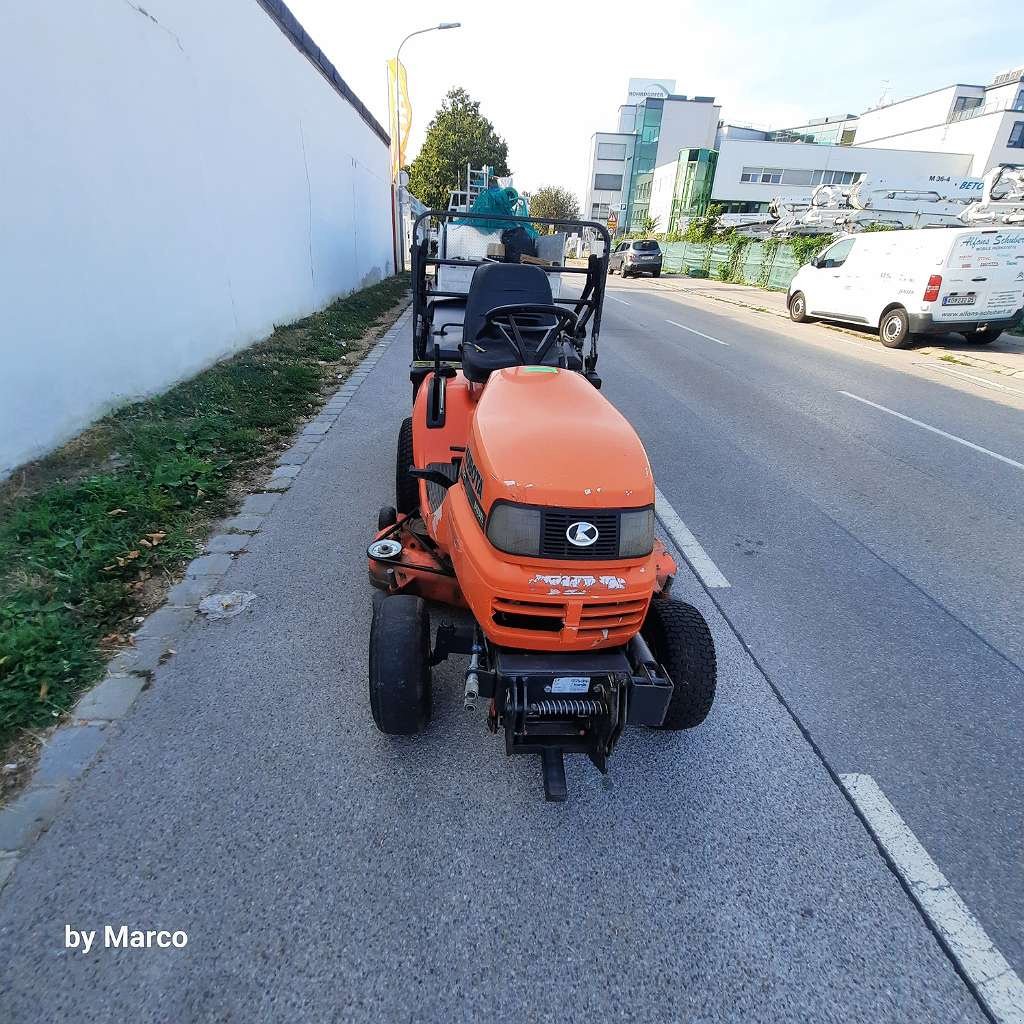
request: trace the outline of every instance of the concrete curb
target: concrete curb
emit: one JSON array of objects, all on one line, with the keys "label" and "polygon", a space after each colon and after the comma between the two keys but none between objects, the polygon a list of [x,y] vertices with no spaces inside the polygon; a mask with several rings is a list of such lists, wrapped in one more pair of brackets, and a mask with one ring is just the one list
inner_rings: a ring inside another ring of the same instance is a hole
[{"label": "concrete curb", "polygon": [[408,304],[388,331],[380,337],[316,415],[295,437],[292,446],[280,458],[264,485],[245,499],[238,514],[225,520],[207,542],[203,553],[188,565],[184,579],[169,591],[166,602],[145,619],[133,635],[133,643],[108,662],[106,678],[80,698],[67,721],[46,742],[32,777],[17,798],[0,811],[0,891],[13,876],[18,859],[51,824],[76,784],[96,761],[108,739],[123,727],[123,722],[161,664],[174,654],[174,641],[194,624],[200,601],[217,590],[236,559],[244,554],[251,535],[258,533],[284,493],[290,487],[381,357],[406,329],[410,318]]}]

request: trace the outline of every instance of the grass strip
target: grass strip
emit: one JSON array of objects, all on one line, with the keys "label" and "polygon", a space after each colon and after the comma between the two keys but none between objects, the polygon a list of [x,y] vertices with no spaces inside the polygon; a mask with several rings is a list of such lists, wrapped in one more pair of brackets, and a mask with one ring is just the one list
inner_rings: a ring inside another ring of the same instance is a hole
[{"label": "grass strip", "polygon": [[408,290],[408,277],[396,277],[362,290],[297,323],[275,329],[274,335],[155,397],[117,410],[49,457],[19,471],[0,488],[0,752],[26,730],[50,725],[70,708],[79,694],[97,680],[110,653],[127,640],[132,617],[159,605],[167,586],[195,554],[212,521],[232,511],[247,487],[333,391]]}]

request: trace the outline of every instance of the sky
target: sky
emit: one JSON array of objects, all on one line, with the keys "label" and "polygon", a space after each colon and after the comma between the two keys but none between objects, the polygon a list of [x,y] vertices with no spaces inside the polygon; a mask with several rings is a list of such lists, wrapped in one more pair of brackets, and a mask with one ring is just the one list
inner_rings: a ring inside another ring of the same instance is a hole
[{"label": "sky", "polygon": [[286,0],[292,10],[349,85],[386,127],[387,123],[386,62],[406,34],[443,21],[460,21],[463,28],[417,36],[403,48],[413,115],[409,158],[416,154],[430,120],[449,88],[464,86],[509,145],[509,164],[521,192],[557,184],[583,197],[590,137],[596,131],[613,131],[629,77],[675,78],[680,95],[715,95],[726,121],[775,128],[797,125],[817,116],[862,112],[866,108],[958,82],[988,84],[998,72],[1024,64],[1024,36],[1006,22],[1013,3],[985,1],[905,0],[813,3],[651,0],[642,3],[518,0],[514,3],[450,0],[374,3],[337,0]]}]

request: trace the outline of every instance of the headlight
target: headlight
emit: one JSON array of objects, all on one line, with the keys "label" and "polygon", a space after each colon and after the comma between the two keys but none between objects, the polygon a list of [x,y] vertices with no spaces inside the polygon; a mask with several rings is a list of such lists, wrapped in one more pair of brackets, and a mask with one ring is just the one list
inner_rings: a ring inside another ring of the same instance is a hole
[{"label": "headlight", "polygon": [[512,554],[535,556],[540,555],[541,509],[503,503],[499,503],[492,508],[487,527],[487,535],[490,543],[500,550]]},{"label": "headlight", "polygon": [[654,510],[649,508],[639,510],[622,512],[620,519],[619,546],[619,558],[643,557],[651,553],[654,541]]}]

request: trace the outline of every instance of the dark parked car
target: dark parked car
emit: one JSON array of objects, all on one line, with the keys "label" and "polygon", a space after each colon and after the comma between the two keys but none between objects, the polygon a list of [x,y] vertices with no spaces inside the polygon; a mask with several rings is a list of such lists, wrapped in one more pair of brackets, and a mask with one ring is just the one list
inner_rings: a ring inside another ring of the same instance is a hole
[{"label": "dark parked car", "polygon": [[622,242],[613,250],[609,257],[608,270],[609,274],[619,271],[623,278],[649,272],[653,277],[659,277],[662,269],[662,255],[658,242],[654,240],[633,240]]}]

